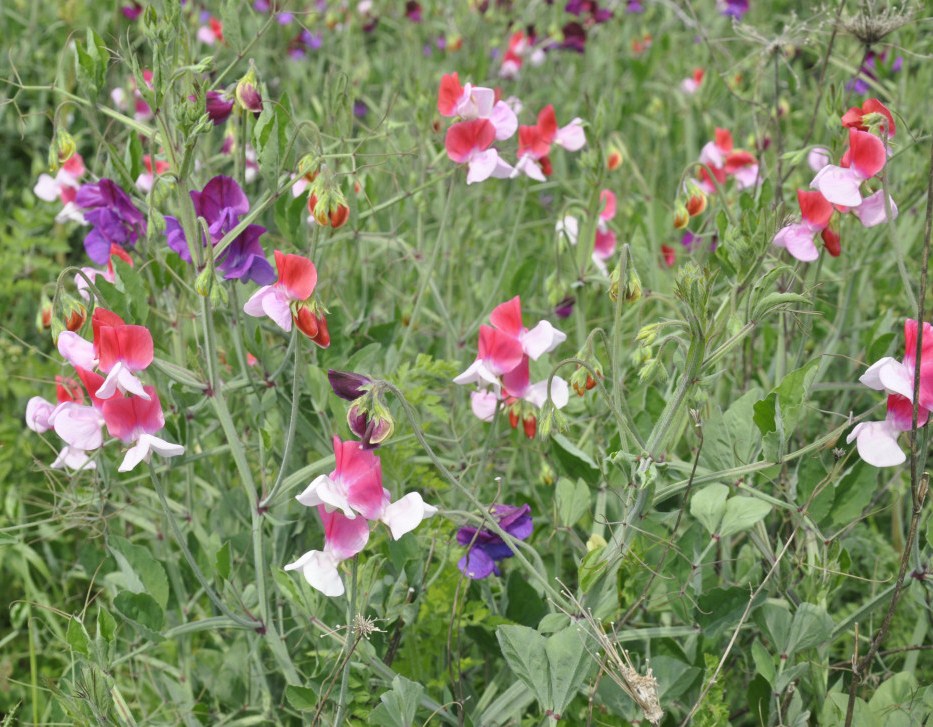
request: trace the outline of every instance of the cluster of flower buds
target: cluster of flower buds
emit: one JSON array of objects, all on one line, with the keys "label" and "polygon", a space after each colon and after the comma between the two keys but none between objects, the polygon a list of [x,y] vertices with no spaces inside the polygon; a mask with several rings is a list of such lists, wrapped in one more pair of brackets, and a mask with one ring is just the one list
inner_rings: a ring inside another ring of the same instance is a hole
[{"label": "cluster of flower buds", "polygon": [[866,229],[881,224],[897,217],[897,207],[893,199],[880,188],[866,197],[862,196],[862,186],[878,175],[884,167],[889,153],[887,143],[895,133],[895,124],[891,112],[876,99],[869,99],[860,107],[851,107],[841,119],[843,127],[848,129],[848,146],[838,166],[830,164],[829,152],[819,147],[808,153],[808,163],[817,173],[809,186],[815,191],[797,190],[800,220],[785,226],[778,231],[772,241],[775,246],[785,248],[796,259],[806,262],[815,261],[820,255],[814,240],[818,234],[830,255],[837,256],[841,253],[840,236],[833,223],[835,213],[844,214],[851,212]]},{"label": "cluster of flower buds", "polygon": [[307,192],[307,206],[310,216],[317,224],[338,229],[349,220],[350,209],[333,171],[309,154],[299,162],[299,169],[302,176],[292,185],[292,194],[296,197]]},{"label": "cluster of flower buds", "polygon": [[585,396],[586,392],[595,388],[597,382],[591,371],[600,379],[604,378],[601,365],[598,360],[587,354],[584,350],[577,354],[577,358],[585,361],[588,366],[578,366],[570,378],[570,384],[579,397]]},{"label": "cluster of flower buds", "polygon": [[708,205],[708,195],[694,180],[689,180],[685,185],[685,192],[683,197],[677,200],[675,207],[673,224],[675,229],[680,230],[684,229],[689,225],[690,219],[703,213]]},{"label": "cluster of flower buds", "polygon": [[567,382],[558,376],[551,377],[550,387],[547,379],[531,384],[530,379],[530,362],[551,351],[566,339],[566,335],[556,329],[548,321],[540,321],[532,330],[523,326],[520,297],[516,297],[496,307],[489,316],[492,326],[480,325],[477,358],[466,370],[455,378],[454,382],[462,385],[475,384],[480,388],[471,393],[471,406],[475,415],[485,421],[491,421],[499,408],[503,406],[514,429],[521,421],[526,437],[533,438],[536,434],[538,412],[549,398],[557,408],[563,408],[569,401],[569,388]]},{"label": "cluster of flower buds", "polygon": [[364,449],[373,449],[385,442],[394,431],[394,421],[383,399],[382,391],[378,384],[368,377],[357,373],[329,370],[328,378],[335,395],[352,403],[348,411],[347,419],[349,428],[361,441],[360,446]]},{"label": "cluster of flower buds", "polygon": [[290,333],[293,324],[304,334],[322,349],[330,346],[330,335],[328,329],[325,310],[317,300],[312,297],[317,280],[317,272],[313,262],[305,257],[274,250],[278,276],[276,282],[261,287],[245,303],[243,309],[246,314],[255,317],[267,316],[283,330]]},{"label": "cluster of flower buds", "polygon": [[93,341],[89,341],[72,331],[62,331],[57,340],[59,353],[72,365],[83,384],[92,404],[84,405],[84,393],[72,379],[57,378],[57,405],[35,396],[27,403],[26,426],[40,434],[52,429],[66,444],[51,467],[75,470],[94,469],[97,465],[87,454],[103,445],[102,429],[105,425],[110,435],[131,446],[118,469],[122,472],[133,470],[141,461],[148,461],[154,451],[168,458],[184,454],[184,448],[154,435],[164,427],[164,415],[155,387],[143,384],[137,375],[147,369],[154,357],[152,334],[144,326],[128,325],[116,313],[97,307],[92,316]]}]

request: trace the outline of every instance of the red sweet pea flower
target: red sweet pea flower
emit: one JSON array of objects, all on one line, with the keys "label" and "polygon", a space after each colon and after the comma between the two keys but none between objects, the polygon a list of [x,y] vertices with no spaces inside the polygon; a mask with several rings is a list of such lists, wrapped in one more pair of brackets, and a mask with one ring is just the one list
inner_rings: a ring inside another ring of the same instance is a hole
[{"label": "red sweet pea flower", "polygon": [[895,136],[896,128],[893,116],[889,110],[877,99],[872,98],[865,101],[861,107],[852,107],[840,118],[844,127],[861,131],[869,131],[871,127],[875,127],[881,132],[890,137]]}]

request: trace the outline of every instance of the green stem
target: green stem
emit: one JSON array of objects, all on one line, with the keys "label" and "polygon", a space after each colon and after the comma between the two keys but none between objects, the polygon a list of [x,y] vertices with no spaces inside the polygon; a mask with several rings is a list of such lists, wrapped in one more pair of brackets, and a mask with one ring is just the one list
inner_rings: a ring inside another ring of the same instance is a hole
[{"label": "green stem", "polygon": [[294,366],[292,384],[292,397],[289,420],[285,443],[281,457],[281,463],[277,477],[270,491],[259,503],[260,510],[265,510],[273,500],[285,478],[285,473],[288,465],[296,431],[300,398],[301,372],[301,345],[296,343],[295,347]]},{"label": "green stem", "polygon": [[346,701],[351,663],[352,651],[355,647],[357,640],[354,635],[355,604],[357,592],[357,582],[359,557],[354,555],[351,566],[351,581],[348,596],[347,625],[347,635],[345,646],[344,664],[338,701],[338,707],[334,724],[338,727],[343,724],[346,713]]}]

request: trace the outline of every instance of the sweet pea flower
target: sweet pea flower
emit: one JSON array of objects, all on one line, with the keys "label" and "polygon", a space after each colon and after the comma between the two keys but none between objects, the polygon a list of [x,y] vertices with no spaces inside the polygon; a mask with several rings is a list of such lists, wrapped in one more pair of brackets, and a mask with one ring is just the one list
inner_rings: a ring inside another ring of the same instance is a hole
[{"label": "sweet pea flower", "polygon": [[502,159],[495,148],[490,148],[496,137],[496,130],[489,119],[476,119],[460,122],[450,126],[444,139],[448,157],[454,162],[468,165],[467,184],[483,181],[491,177],[498,178],[507,178],[512,175],[513,168]]},{"label": "sweet pea flower", "polygon": [[873,129],[890,137],[895,137],[896,127],[894,119],[889,109],[876,99],[870,98],[865,101],[861,107],[851,107],[841,118],[841,122],[844,127],[861,131],[869,131]]},{"label": "sweet pea flower", "polygon": [[345,591],[337,569],[338,563],[359,553],[367,543],[369,535],[369,521],[381,521],[389,527],[393,539],[397,540],[414,529],[425,519],[434,515],[436,508],[424,502],[419,493],[409,493],[392,503],[390,494],[382,485],[381,462],[372,451],[361,448],[357,442],[342,442],[338,437],[334,437],[335,468],[330,474],[317,477],[295,500],[306,506],[317,508],[325,529],[325,543],[323,551],[309,551],[294,562],[285,566],[286,570],[301,569],[308,584],[329,596],[339,596]]},{"label": "sweet pea flower", "polygon": [[776,234],[772,241],[774,246],[786,248],[793,257],[801,261],[810,262],[818,259],[819,253],[813,239],[826,228],[833,213],[833,206],[817,191],[810,192],[803,190],[798,190],[797,194],[799,206],[801,211],[801,222],[792,224],[784,227]]},{"label": "sweet pea flower", "polygon": [[699,89],[702,84],[704,78],[705,72],[703,68],[695,68],[692,72],[691,76],[683,80],[680,85],[680,88],[682,92],[688,95],[694,95]]},{"label": "sweet pea flower", "polygon": [[552,326],[549,322],[542,320],[532,330],[523,326],[520,296],[516,297],[496,307],[490,315],[491,326],[480,325],[477,358],[471,366],[455,378],[454,382],[459,384],[478,383],[482,385],[490,385],[498,389],[501,383],[499,377],[511,371],[521,364],[523,357],[527,356],[534,360],[551,351],[566,339],[566,335]]},{"label": "sweet pea flower", "polygon": [[212,16],[207,19],[207,24],[200,26],[197,32],[197,37],[199,41],[207,45],[212,46],[218,43],[224,43],[223,31],[221,22]]},{"label": "sweet pea flower", "polygon": [[114,437],[124,442],[134,444],[127,452],[117,471],[124,472],[130,471],[143,461],[148,462],[153,452],[157,453],[164,457],[173,457],[184,454],[185,448],[181,445],[169,442],[154,435],[164,427],[164,415],[158,395],[154,387],[145,386],[144,396],[112,397],[102,403],[101,411],[109,433]]},{"label": "sweet pea flower", "polygon": [[143,399],[148,399],[147,389],[152,387],[144,387],[134,374],[147,368],[153,361],[153,339],[148,329],[144,326],[121,324],[117,325],[102,325],[95,329],[95,345],[98,355],[98,367],[107,376],[100,388],[94,394],[101,399],[108,399],[114,396],[117,391],[133,394]]},{"label": "sweet pea flower", "polygon": [[211,90],[206,92],[205,97],[205,110],[212,122],[215,126],[219,125],[228,119],[231,114],[235,104],[235,99],[226,92],[222,91]]},{"label": "sweet pea flower", "polygon": [[286,254],[276,249],[274,254],[278,271],[278,279],[275,283],[261,287],[248,299],[243,308],[244,312],[253,317],[267,316],[286,332],[290,332],[293,324],[320,347],[325,348],[331,343],[323,310],[314,301],[309,301],[317,283],[317,272],[313,262],[299,255]]},{"label": "sweet pea flower", "polygon": [[[462,526],[457,533],[457,543],[470,548],[458,563],[458,568],[463,574],[472,579],[483,579],[492,574],[501,575],[499,565],[501,561],[514,555],[510,547],[501,536],[485,528],[480,529],[470,526]],[[530,506],[526,504],[521,506],[495,505],[492,509],[492,514],[502,529],[515,539],[525,540],[532,534],[533,528]]]},{"label": "sweet pea flower", "polygon": [[749,0],[717,0],[716,4],[720,14],[729,17],[739,20],[749,11]]},{"label": "sweet pea flower", "polygon": [[858,207],[862,202],[860,188],[863,182],[879,173],[883,169],[886,159],[886,150],[881,140],[870,133],[850,127],[849,132],[849,149],[843,160],[848,162],[847,166],[826,165],[817,174],[811,182],[810,187],[820,191],[831,204],[847,207]]},{"label": "sweet pea flower", "polygon": [[495,129],[495,139],[500,141],[508,139],[515,134],[518,124],[516,114],[506,101],[496,100],[496,93],[494,89],[472,85],[468,83],[464,86],[460,85],[457,72],[442,77],[439,89],[437,107],[440,114],[447,117],[458,117],[462,120],[488,119]]},{"label": "sweet pea flower", "polygon": [[154,164],[150,155],[144,155],[143,162],[146,171],[139,175],[136,180],[135,185],[138,190],[143,193],[149,193],[154,185],[156,176],[160,176],[169,170],[170,166],[167,161],[160,160],[156,160]]},{"label": "sweet pea flower", "polygon": [[[847,437],[847,443],[856,440],[859,454],[863,460],[877,467],[895,466],[904,462],[907,458],[896,442],[899,433],[912,430],[914,399],[914,378],[917,366],[916,353],[918,326],[916,320],[905,321],[905,353],[901,362],[891,357],[885,357],[871,365],[858,380],[873,390],[884,391],[887,395],[887,417],[881,422],[864,422],[857,425]],[[933,405],[933,326],[923,322],[923,340],[920,367],[920,384],[918,396],[918,428],[926,424]]]},{"label": "sweet pea flower", "polygon": [[104,423],[102,416],[93,406],[84,406],[83,395],[75,382],[56,376],[57,388],[57,404],[53,404],[38,396],[32,397],[27,404],[25,420],[28,428],[40,434],[52,429],[67,445],[61,450],[51,466],[54,470],[64,468],[71,470],[94,469],[97,465],[89,459],[86,452],[99,448],[103,442],[101,430]]},{"label": "sweet pea flower", "polygon": [[132,267],[134,263],[132,259],[124,249],[118,245],[112,243],[110,251],[110,256],[106,269],[100,269],[89,267],[82,267],[81,270],[84,275],[76,274],[74,279],[77,290],[81,297],[86,301],[90,301],[90,293],[88,279],[92,284],[99,275],[110,284],[114,283],[116,279],[116,273],[113,261],[114,257],[117,257]]},{"label": "sweet pea flower", "polygon": [[81,185],[79,180],[86,172],[84,163],[80,154],[75,153],[60,167],[54,178],[44,173],[40,175],[33,189],[34,194],[40,199],[47,202],[53,202],[59,199],[64,206],[74,201],[78,189]]},{"label": "sweet pea flower", "polygon": [[829,150],[823,147],[813,147],[808,153],[807,158],[807,162],[812,171],[817,172],[830,163],[831,157]]},{"label": "sweet pea flower", "polygon": [[560,146],[569,151],[577,151],[585,145],[586,141],[581,119],[575,118],[565,127],[558,127],[553,106],[548,104],[539,114],[536,125],[519,127],[518,161],[512,176],[522,173],[537,181],[543,181],[551,172],[549,154],[553,145]]},{"label": "sweet pea flower", "polygon": [[[249,212],[250,206],[249,201],[242,189],[230,176],[218,175],[211,179],[200,192],[192,190],[190,194],[197,217],[203,218],[207,223],[212,246],[216,246],[230,230],[237,226],[241,216]],[[217,269],[223,272],[225,280],[235,279],[245,282],[250,280],[261,285],[271,284],[275,279],[275,272],[265,257],[260,238],[266,231],[265,227],[252,224],[246,227],[217,258],[215,262]],[[177,218],[166,215],[166,242],[185,262],[192,263],[191,252],[183,230]],[[205,247],[207,243],[202,235],[201,244]]]},{"label": "sweet pea flower", "polygon": [[84,185],[77,191],[74,202],[79,207],[90,211],[84,212],[84,219],[94,227],[84,240],[85,250],[93,262],[103,265],[109,261],[111,246],[115,244],[124,247],[131,247],[135,245],[140,236],[146,234],[146,219],[124,191],[110,179],[101,179],[98,183]]}]

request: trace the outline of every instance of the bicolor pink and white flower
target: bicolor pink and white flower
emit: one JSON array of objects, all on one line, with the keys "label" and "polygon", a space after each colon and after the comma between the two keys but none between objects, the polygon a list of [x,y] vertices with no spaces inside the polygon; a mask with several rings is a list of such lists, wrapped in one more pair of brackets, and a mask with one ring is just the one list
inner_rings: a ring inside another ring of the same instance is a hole
[{"label": "bicolor pink and white flower", "polygon": [[779,230],[772,241],[772,245],[785,248],[796,259],[807,262],[817,260],[819,252],[814,242],[816,235],[820,234],[827,226],[833,213],[833,206],[817,191],[798,190],[797,194],[798,202],[801,212],[801,222],[788,225]]},{"label": "bicolor pink and white flower", "polygon": [[326,348],[330,341],[323,310],[311,299],[317,280],[317,271],[312,261],[300,255],[287,254],[275,249],[274,253],[279,277],[275,283],[261,287],[248,299],[243,308],[245,313],[254,317],[268,317],[286,332],[290,332],[294,324],[315,343]]},{"label": "bicolor pink and white flower", "polygon": [[[884,391],[887,395],[887,417],[881,422],[863,422],[857,425],[847,437],[847,442],[856,441],[859,454],[865,462],[880,467],[894,466],[905,462],[906,456],[897,443],[899,433],[911,430],[914,404],[914,381],[918,365],[916,353],[918,328],[916,320],[906,320],[905,325],[905,351],[902,361],[891,357],[885,357],[871,365],[858,380],[873,390]],[[923,336],[917,397],[918,413],[918,428],[925,425],[933,408],[933,326],[923,322]]]},{"label": "bicolor pink and white flower", "polygon": [[[604,276],[608,271],[606,263],[613,255],[617,246],[617,237],[615,231],[610,228],[609,223],[615,216],[617,209],[617,201],[616,196],[610,189],[603,189],[600,194],[601,208],[598,219],[593,246],[592,261]],[[569,243],[575,246],[578,242],[580,226],[578,219],[572,215],[566,215],[556,223],[555,230],[558,234],[566,238]]]},{"label": "bicolor pink and white flower", "polygon": [[492,145],[496,138],[496,130],[490,120],[477,118],[456,123],[449,127],[445,139],[445,147],[449,158],[454,162],[468,165],[467,185],[493,178],[509,178],[513,173],[513,168],[500,157],[498,152]]},{"label": "bicolor pink and white flower", "polygon": [[325,529],[325,541],[323,551],[311,550],[285,567],[286,571],[300,569],[309,585],[329,596],[339,596],[345,592],[338,570],[339,563],[357,554],[365,547],[369,537],[369,522],[378,521],[387,525],[393,538],[397,540],[415,529],[425,519],[434,515],[436,508],[424,502],[419,493],[411,492],[392,503],[390,492],[382,486],[381,462],[372,450],[364,449],[355,441],[342,441],[334,436],[335,469],[329,474],[316,477],[296,499],[303,505],[317,508]]},{"label": "bicolor pink and white flower", "polygon": [[810,184],[811,188],[818,190],[832,204],[847,207],[858,207],[862,202],[861,187],[864,182],[878,174],[884,167],[887,155],[884,145],[880,139],[868,132],[849,128],[849,148],[842,160],[842,166],[828,164],[821,168]]},{"label": "bicolor pink and white flower", "polygon": [[114,437],[124,442],[132,444],[118,469],[121,472],[131,471],[141,462],[150,460],[152,453],[157,453],[164,457],[174,457],[184,454],[185,448],[181,445],[170,442],[154,435],[165,425],[163,410],[156,390],[151,386],[145,386],[144,396],[115,396],[102,401],[101,412],[109,433]]},{"label": "bicolor pink and white flower", "polygon": [[169,170],[170,166],[168,162],[163,160],[157,160],[153,163],[151,155],[144,155],[143,162],[146,171],[140,174],[135,181],[135,185],[138,190],[143,193],[149,193],[152,189],[154,185],[156,177],[164,174]]},{"label": "bicolor pink and white flower", "polygon": [[54,469],[66,468],[70,470],[94,469],[97,465],[88,457],[87,452],[97,449],[103,445],[102,429],[104,421],[99,411],[92,406],[84,405],[83,393],[73,381],[57,377],[57,403],[52,403],[39,396],[32,397],[27,404],[26,415],[26,426],[39,434],[52,430],[66,443],[51,466]]},{"label": "bicolor pink and white flower", "polygon": [[60,167],[54,178],[48,174],[43,173],[39,177],[33,189],[34,194],[41,200],[48,202],[60,201],[64,207],[56,216],[56,222],[61,223],[72,221],[83,225],[87,224],[83,214],[75,202],[75,198],[86,170],[83,160],[80,154],[75,153]]}]

